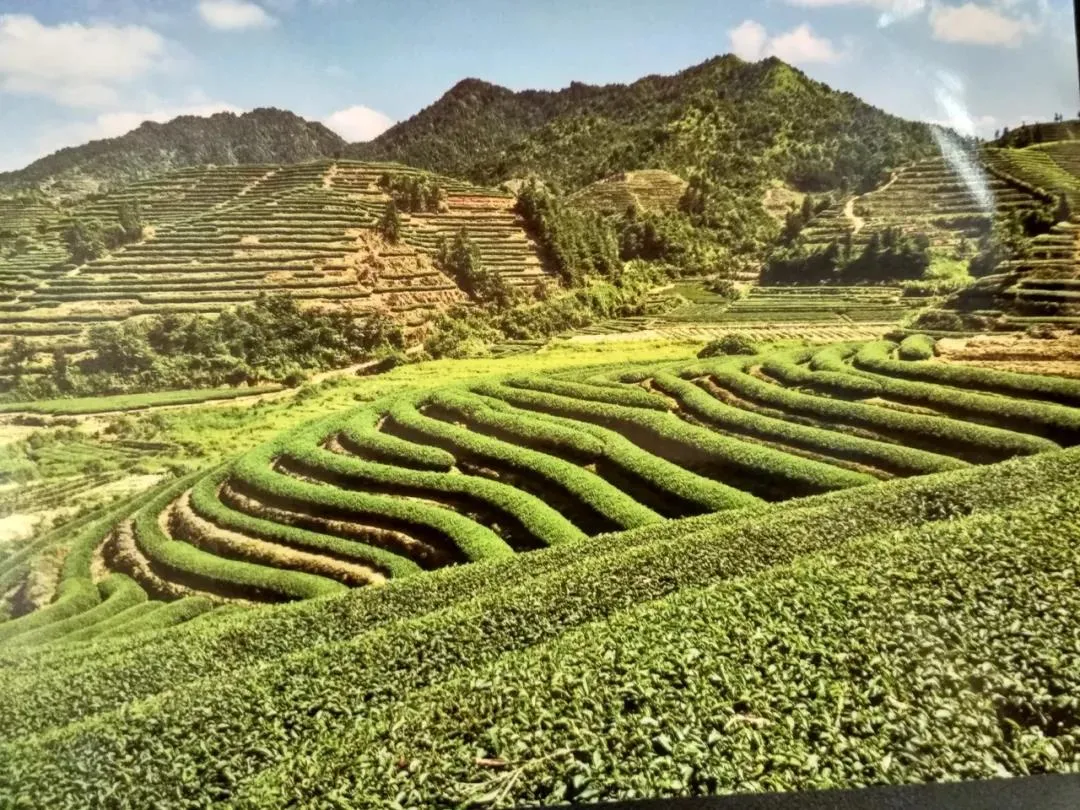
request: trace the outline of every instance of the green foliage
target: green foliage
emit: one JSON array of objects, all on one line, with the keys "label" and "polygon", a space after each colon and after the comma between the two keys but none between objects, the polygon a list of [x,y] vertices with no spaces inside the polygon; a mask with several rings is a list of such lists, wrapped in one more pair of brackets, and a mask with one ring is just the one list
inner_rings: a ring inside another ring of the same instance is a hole
[{"label": "green foliage", "polygon": [[919,279],[925,274],[931,263],[929,239],[923,234],[905,234],[901,229],[889,227],[880,232],[872,232],[866,246],[856,255],[852,254],[850,243],[842,245],[834,240],[823,251],[800,245],[776,250],[770,256],[761,278],[761,284],[862,284],[885,283]]},{"label": "green foliage", "polygon": [[711,341],[697,353],[697,357],[702,358],[709,358],[721,356],[742,355],[754,355],[759,353],[760,348],[754,341],[745,335],[734,333],[729,333],[720,338]]},{"label": "green foliage", "polygon": [[972,462],[999,461],[1016,455],[1038,453],[1054,448],[1054,442],[989,426],[882,408],[842,399],[866,399],[881,395],[881,389],[865,378],[843,372],[810,370],[799,363],[811,359],[813,352],[799,351],[766,356],[761,363],[763,371],[785,384],[823,393],[828,396],[814,396],[762,382],[746,374],[735,374],[718,379],[725,387],[729,386],[740,395],[769,406],[777,406],[788,412],[857,427],[863,427],[912,446],[958,456]]},{"label": "green foliage", "polygon": [[212,587],[222,587],[259,598],[278,600],[316,598],[342,592],[346,588],[338,582],[319,576],[224,558],[171,538],[163,531],[159,521],[160,515],[173,500],[194,484],[199,477],[198,473],[182,479],[165,489],[137,512],[133,519],[136,542],[139,549],[159,570]]},{"label": "green foliage", "polygon": [[[361,317],[345,311],[310,309],[301,310],[295,299],[285,294],[261,295],[253,302],[215,316],[171,314],[92,327],[87,337],[89,356],[70,365],[63,378],[65,385],[48,377],[28,379],[8,394],[8,400],[47,400],[61,393],[82,397],[229,385],[259,386],[268,383],[298,384],[309,371],[342,367],[374,353],[404,349],[404,331],[386,313],[376,312]],[[178,402],[216,397],[195,392],[167,393],[162,401],[178,395]],[[118,409],[154,404],[154,398],[133,397],[129,402],[117,401]],[[251,388],[239,393],[257,393]]]},{"label": "green foliage", "polygon": [[470,239],[466,228],[461,228],[451,242],[444,238],[440,239],[435,261],[442,271],[454,278],[457,284],[474,300],[483,304],[489,304],[497,310],[508,309],[514,302],[516,297],[514,291],[498,271],[484,267],[479,249]]},{"label": "green foliage", "polygon": [[429,175],[409,175],[385,173],[379,177],[379,186],[392,197],[391,203],[394,207],[412,213],[422,212],[439,213],[445,197],[445,191],[440,187],[436,178]]},{"label": "green foliage", "polygon": [[[1034,374],[1026,374],[958,364],[936,363],[909,363],[892,360],[889,356],[890,344],[883,342],[866,345],[854,358],[857,367],[906,379],[955,387],[967,391],[982,391],[1080,408],[1080,380],[1063,377]],[[924,336],[913,336],[902,343],[900,347],[902,360],[926,360],[933,356],[934,341]],[[904,346],[911,346],[913,341],[924,349],[922,357],[903,357]]]},{"label": "green foliage", "polygon": [[992,228],[980,238],[976,255],[970,260],[968,271],[972,277],[978,278],[993,274],[1001,262],[1011,258],[1022,259],[1027,252],[1028,244],[1022,222],[1017,214],[1009,214],[995,218]]},{"label": "green foliage", "polygon": [[68,251],[70,261],[75,264],[80,265],[98,258],[104,254],[107,248],[105,232],[101,223],[95,220],[88,221],[74,220],[65,229],[62,234],[62,239]]},{"label": "green foliage", "polygon": [[738,193],[776,176],[807,190],[873,187],[885,170],[932,152],[929,127],[900,120],[812,80],[774,58],[751,64],[732,56],[715,58],[671,76],[650,76],[628,85],[589,86],[577,82],[557,93],[517,92],[472,79],[460,82],[438,102],[370,143],[354,145],[349,152],[366,159],[389,159],[489,184],[534,174],[564,190],[575,189],[622,171],[650,168],[667,169],[688,177],[698,173]]},{"label": "green foliage", "polygon": [[399,241],[401,234],[401,220],[396,202],[392,199],[386,206],[384,211],[376,227],[377,230],[384,239],[391,244],[395,244]]},{"label": "green foliage", "polygon": [[732,487],[731,507],[754,503],[753,496],[775,500],[871,483],[871,476],[839,469],[826,464],[799,458],[765,447],[737,440],[685,423],[672,414],[649,408],[610,404],[601,401],[579,399],[530,389],[526,379],[501,388],[500,398],[519,407],[601,425],[632,436],[642,448],[724,482]]},{"label": "green foliage", "polygon": [[[1072,452],[833,494],[777,507],[773,514],[728,514],[659,525],[483,566],[469,566],[335,599],[265,611],[244,611],[131,645],[91,646],[92,655],[50,665],[8,667],[0,674],[5,740],[19,740],[0,763],[0,786],[56,806],[121,796],[134,805],[180,806],[239,798],[256,807],[330,794],[392,799],[405,784],[419,807],[465,800],[447,781],[474,784],[483,777],[476,756],[509,756],[498,740],[461,742],[472,730],[451,707],[467,706],[481,736],[493,727],[511,736],[514,722],[548,731],[537,745],[563,747],[566,733],[583,731],[575,746],[598,775],[608,773],[604,751],[619,744],[618,759],[682,755],[681,738],[668,726],[681,717],[690,732],[720,716],[778,716],[769,726],[737,721],[726,734],[743,736],[742,726],[777,735],[768,749],[750,745],[737,750],[755,768],[754,751],[778,751],[799,733],[782,720],[799,699],[811,712],[814,678],[841,678],[827,695],[845,694],[856,712],[890,711],[870,678],[891,660],[879,643],[914,645],[896,670],[896,684],[925,684],[941,677],[918,662],[938,662],[948,649],[976,650],[956,665],[963,681],[985,670],[985,643],[1023,626],[1035,657],[1046,652],[1037,600],[1021,589],[1025,581],[1057,602],[1075,593],[1065,552],[1075,514],[1076,454]],[[516,800],[560,799],[553,788],[573,782],[561,758],[525,776]],[[954,692],[890,692],[904,708],[900,723],[928,699],[928,726],[957,714]],[[561,720],[610,701],[602,716],[632,720],[618,735],[595,734],[597,718]],[[940,631],[942,609],[982,645],[950,647]],[[801,568],[796,589],[770,586],[790,580],[790,571],[765,572],[820,551],[830,555]],[[1037,684],[1019,694],[1009,672],[1001,694],[1035,713]],[[976,734],[964,745],[995,746],[1001,736],[960,723],[950,736]],[[984,593],[994,588],[1009,622],[963,595]],[[791,670],[791,650],[805,648],[803,634],[823,648]],[[132,749],[144,755],[140,779],[126,780]],[[415,753],[416,770],[385,767],[407,750]],[[81,722],[45,741],[26,736],[65,725],[77,716]],[[1044,655],[1039,684],[1065,672]],[[167,776],[176,767],[205,775],[178,785]],[[730,650],[746,650],[752,665],[730,670]],[[972,715],[997,724],[996,699]],[[829,570],[855,584],[838,592],[825,576]],[[599,680],[565,682],[565,672],[596,672]],[[829,698],[821,725],[836,724],[837,702]],[[942,601],[943,586],[962,577],[956,598]],[[805,746],[827,763],[831,754],[806,737]],[[1040,761],[1035,750],[1015,753],[1017,763]],[[95,769],[80,771],[87,749],[95,751]],[[901,761],[913,771],[929,760],[915,756]],[[139,701],[138,712],[117,713],[128,701]],[[864,578],[867,570],[887,571],[886,579]],[[626,773],[650,772],[644,760]],[[470,702],[503,695],[482,708]],[[903,633],[881,622],[904,621]],[[1033,490],[1046,493],[1027,508]],[[1068,632],[1055,624],[1049,638]],[[942,654],[924,655],[926,643]]]},{"label": "green foliage", "polygon": [[243,114],[224,113],[206,117],[182,116],[164,124],[148,123],[120,137],[100,140],[57,152],[5,177],[3,185],[19,188],[48,187],[51,192],[66,195],[84,194],[110,184],[118,185],[180,167],[216,165],[299,163],[318,158],[339,156],[346,143],[324,125],[306,121],[290,112],[269,108],[259,108]]},{"label": "green foliage", "polygon": [[419,565],[409,559],[373,546],[258,518],[230,508],[219,499],[219,487],[229,478],[229,469],[223,468],[200,479],[191,490],[191,506],[195,513],[217,526],[249,536],[260,538],[305,552],[324,553],[332,557],[371,566],[396,578],[411,576],[420,571]]},{"label": "green foliage", "polygon": [[906,337],[899,345],[898,354],[901,360],[910,361],[917,361],[928,360],[934,357],[936,340],[926,335],[917,334]]},{"label": "green foliage", "polygon": [[523,218],[527,229],[539,245],[547,268],[558,276],[566,286],[579,286],[585,277],[591,275],[614,279],[619,277],[622,267],[613,233],[603,218],[595,214],[577,211],[557,198],[531,178],[518,192],[515,211]]}]

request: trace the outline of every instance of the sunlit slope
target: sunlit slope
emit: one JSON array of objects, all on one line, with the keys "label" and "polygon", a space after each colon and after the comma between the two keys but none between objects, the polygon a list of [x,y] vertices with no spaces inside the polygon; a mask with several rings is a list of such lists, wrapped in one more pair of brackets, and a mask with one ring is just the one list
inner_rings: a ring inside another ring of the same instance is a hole
[{"label": "sunlit slope", "polygon": [[[1080,385],[1074,381],[953,366],[918,358],[932,355],[932,341],[912,338],[902,345],[875,342],[647,367],[624,366],[584,373],[503,376],[401,394],[300,427],[224,466],[170,482],[83,534],[70,531],[4,559],[3,590],[17,588],[39,551],[64,543],[83,550],[69,555],[57,600],[44,610],[1,625],[0,638],[35,644],[37,628],[60,617],[81,631],[96,623],[80,618],[89,605],[111,604],[95,585],[114,575],[156,601],[200,596],[214,603],[276,602],[325,596],[441,568],[510,557],[523,552],[580,543],[601,534],[663,525],[666,520],[741,509],[768,510],[770,504],[1030,455],[1080,443]],[[59,641],[68,632],[53,629],[45,638]]]},{"label": "sunlit slope", "polygon": [[1033,208],[1047,201],[1032,190],[988,171],[988,165],[974,164],[965,178],[963,166],[939,157],[901,168],[876,190],[857,197],[844,199],[815,217],[802,232],[801,238],[808,245],[825,247],[831,242],[842,242],[850,239],[854,245],[863,245],[876,233],[892,228],[908,233],[924,233],[929,237],[932,248],[938,251],[954,251],[965,241],[971,246],[989,227],[994,216]]},{"label": "sunlit slope", "polygon": [[[378,181],[385,176],[417,176],[419,172],[400,165],[336,161],[322,161],[288,166],[219,167],[179,170],[63,209],[42,202],[31,221],[15,218],[16,205],[0,206],[0,226],[31,231],[32,250],[0,259],[0,332],[33,337],[43,347],[60,344],[77,346],[87,325],[149,314],[176,312],[214,313],[269,292],[284,291],[309,304],[389,309],[410,325],[417,325],[448,304],[465,298],[455,282],[433,266],[433,256],[440,238],[466,230],[487,265],[505,274],[513,285],[531,285],[544,276],[534,243],[523,231],[509,195],[442,177],[433,178],[445,197],[438,211],[402,213],[401,242],[390,246],[373,230],[390,198]],[[114,224],[124,204],[136,205],[147,228],[144,239],[77,268],[66,263],[60,237],[67,223],[75,219]]]},{"label": "sunlit slope", "polygon": [[[138,806],[182,807],[229,799],[240,807],[355,806],[443,807],[544,801],[817,787],[1067,770],[1075,753],[1076,718],[1067,709],[1080,678],[1060,644],[1074,631],[1078,458],[1073,449],[883,483],[762,507],[743,507],[469,565],[287,606],[214,613],[149,636],[139,630],[177,622],[176,612],[206,610],[198,596],[163,605],[128,595],[97,641],[36,637],[37,652],[9,637],[0,682],[4,717],[0,799],[31,795],[45,806],[116,801]],[[126,584],[109,585],[107,605]],[[1022,672],[1014,662],[1038,662]]]},{"label": "sunlit slope", "polygon": [[671,212],[677,210],[688,183],[677,175],[661,170],[642,170],[617,174],[592,184],[571,195],[570,200],[575,206],[605,214],[625,214],[629,208],[641,211]]}]

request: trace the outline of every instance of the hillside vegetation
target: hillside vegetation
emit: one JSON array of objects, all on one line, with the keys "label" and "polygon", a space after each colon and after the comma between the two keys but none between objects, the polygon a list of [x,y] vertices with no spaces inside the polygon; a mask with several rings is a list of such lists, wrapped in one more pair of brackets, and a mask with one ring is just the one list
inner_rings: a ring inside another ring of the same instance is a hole
[{"label": "hillside vegetation", "polygon": [[[0,802],[28,795],[48,806],[111,801],[176,808],[229,799],[238,806],[445,807],[855,785],[1065,770],[1076,760],[1077,721],[1068,706],[1080,676],[1061,647],[1075,612],[1076,519],[1080,445],[1080,387],[1073,381],[934,362],[932,339],[764,351],[730,340],[698,360],[586,367],[543,375],[503,374],[411,389],[309,423],[222,466],[181,477],[32,541],[0,558],[0,584],[9,592],[59,543],[68,547],[53,602],[0,624],[0,706],[6,719],[0,740]],[[1014,660],[1039,662],[1018,680]]]},{"label": "hillside vegetation", "polygon": [[[516,211],[513,195],[391,164],[369,164],[346,161],[317,161],[284,166],[267,165],[182,169],[62,206],[40,200],[28,213],[14,200],[8,210],[23,212],[4,221],[9,247],[0,254],[0,333],[6,340],[12,377],[54,376],[57,351],[76,361],[84,351],[107,344],[116,374],[142,371],[131,347],[116,347],[117,336],[99,332],[105,326],[136,331],[191,331],[184,353],[205,352],[203,334],[224,328],[191,321],[192,316],[213,315],[284,292],[297,306],[339,312],[349,316],[332,328],[342,334],[376,313],[410,334],[452,304],[466,301],[468,284],[440,259],[440,246],[464,235],[483,267],[509,289],[521,289],[526,296],[547,277],[537,248]],[[392,208],[396,224],[391,234],[382,223]],[[304,366],[301,346],[286,360]],[[156,317],[141,327],[132,319]],[[335,362],[343,366],[356,357],[344,356]]]},{"label": "hillside vegetation", "polygon": [[31,189],[45,191],[52,196],[73,197],[121,185],[183,167],[302,162],[313,159],[339,156],[347,145],[344,140],[321,124],[308,121],[290,112],[269,108],[262,108],[241,114],[223,112],[206,117],[182,116],[165,123],[146,122],[125,135],[60,150],[17,171],[0,173],[0,191]]},{"label": "hillside vegetation", "polygon": [[389,159],[490,183],[534,173],[570,192],[623,170],[666,169],[682,176],[702,172],[720,180],[725,173],[736,183],[749,185],[762,177],[778,177],[808,188],[873,185],[882,171],[931,152],[929,127],[892,117],[845,93],[836,92],[774,58],[751,64],[730,55],[712,59],[672,76],[650,76],[628,85],[593,86],[576,83],[558,92],[514,92],[473,79],[459,83],[439,101],[370,142],[350,147],[350,152],[371,159]]}]

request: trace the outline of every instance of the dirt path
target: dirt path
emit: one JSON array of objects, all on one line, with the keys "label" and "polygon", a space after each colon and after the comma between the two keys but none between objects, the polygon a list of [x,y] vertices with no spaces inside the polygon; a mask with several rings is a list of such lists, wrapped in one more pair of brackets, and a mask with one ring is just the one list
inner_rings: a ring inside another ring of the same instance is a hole
[{"label": "dirt path", "polygon": [[846,219],[852,223],[852,235],[858,234],[865,227],[866,223],[865,219],[855,214],[855,206],[857,202],[873,194],[883,192],[892,186],[898,179],[900,171],[894,171],[891,176],[889,181],[880,188],[863,195],[856,196],[850,199],[845,206],[843,213]]},{"label": "dirt path", "polygon": [[853,197],[846,204],[843,212],[846,219],[852,223],[852,234],[854,235],[859,233],[865,225],[865,219],[856,215],[854,212],[856,202],[861,197]]}]

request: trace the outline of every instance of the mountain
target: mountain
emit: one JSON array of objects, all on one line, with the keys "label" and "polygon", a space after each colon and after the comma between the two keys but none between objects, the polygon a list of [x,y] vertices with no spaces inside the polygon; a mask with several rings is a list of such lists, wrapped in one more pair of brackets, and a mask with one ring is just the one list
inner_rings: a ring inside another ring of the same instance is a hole
[{"label": "mountain", "polygon": [[297,162],[340,155],[347,145],[345,141],[322,124],[306,120],[290,112],[271,108],[260,108],[244,114],[220,113],[208,117],[182,116],[165,123],[146,122],[124,136],[94,141],[81,146],[62,149],[19,170],[0,174],[0,190],[36,187],[61,196],[97,191],[104,187],[133,181],[176,168],[209,164],[230,165]]},{"label": "mountain", "polygon": [[872,188],[884,170],[933,153],[930,127],[891,116],[847,93],[834,90],[773,57],[753,64],[730,55],[715,58],[671,76],[648,76],[628,85],[589,86],[577,82],[560,91],[514,91],[474,79],[461,81],[436,102],[368,143],[350,145],[348,155],[371,160],[393,160],[490,184],[535,173],[568,193],[619,172],[662,168],[685,177],[700,172],[729,185],[756,185],[775,178],[807,191],[848,185],[854,188]]}]

